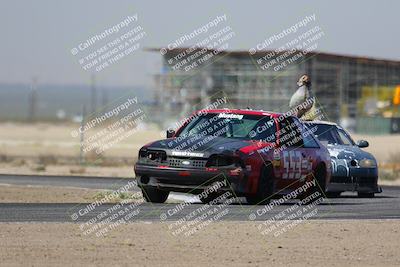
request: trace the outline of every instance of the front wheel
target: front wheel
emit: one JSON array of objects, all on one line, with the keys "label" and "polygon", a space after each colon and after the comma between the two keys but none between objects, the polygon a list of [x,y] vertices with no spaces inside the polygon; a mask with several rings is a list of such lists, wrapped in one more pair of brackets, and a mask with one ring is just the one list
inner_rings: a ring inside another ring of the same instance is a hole
[{"label": "front wheel", "polygon": [[169,195],[169,191],[166,191],[160,190],[154,187],[142,187],[142,192],[143,196],[146,201],[146,202],[159,203],[164,203],[167,199]]},{"label": "front wheel", "polygon": [[208,193],[207,195],[206,193],[204,197],[200,197],[200,201],[204,204],[209,204],[220,196],[220,194],[216,193]]},{"label": "front wheel", "polygon": [[258,185],[257,191],[255,195],[250,195],[246,196],[246,199],[249,204],[256,205],[261,204],[265,204],[269,203],[270,199],[272,196],[274,192],[274,176],[273,169],[271,164],[267,165],[269,166],[264,166],[261,172]]}]

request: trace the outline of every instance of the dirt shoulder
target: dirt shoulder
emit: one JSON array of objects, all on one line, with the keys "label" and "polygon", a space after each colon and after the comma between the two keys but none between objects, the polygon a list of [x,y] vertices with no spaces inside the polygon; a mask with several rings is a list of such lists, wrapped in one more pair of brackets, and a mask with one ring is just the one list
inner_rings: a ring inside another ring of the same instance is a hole
[{"label": "dirt shoulder", "polygon": [[269,265],[280,266],[400,266],[400,249],[398,221],[364,221],[309,221],[299,225],[278,237],[267,237],[260,234],[255,222],[223,222],[213,223],[191,237],[173,236],[168,230],[168,225],[159,223],[133,223],[121,225],[104,237],[83,236],[77,224],[63,223],[0,223],[2,239],[0,251],[0,262],[6,266],[57,266],[66,265],[73,266],[94,265],[139,266],[185,266],[189,265],[210,266],[265,266]]},{"label": "dirt shoulder", "polygon": [[26,186],[8,185],[0,184],[0,203],[90,203],[94,201],[94,197],[102,190],[86,189],[77,188],[59,187],[35,186]]},{"label": "dirt shoulder", "polygon": [[[22,186],[16,185],[0,184],[0,203],[90,203],[103,198],[107,195],[111,194],[113,191],[109,190],[91,189],[86,189],[70,187],[39,186]],[[104,203],[118,203],[122,201],[127,202],[137,202],[142,200],[138,198],[137,194],[133,192],[124,192],[112,197],[110,195]]]},{"label": "dirt shoulder", "polygon": [[104,167],[100,166],[90,166],[68,165],[48,165],[43,169],[39,171],[33,167],[26,165],[20,166],[16,166],[12,164],[6,163],[0,163],[0,169],[2,174],[39,175],[50,175],[73,176],[86,176],[109,177],[132,178],[136,177],[135,176],[134,170],[133,166]]}]

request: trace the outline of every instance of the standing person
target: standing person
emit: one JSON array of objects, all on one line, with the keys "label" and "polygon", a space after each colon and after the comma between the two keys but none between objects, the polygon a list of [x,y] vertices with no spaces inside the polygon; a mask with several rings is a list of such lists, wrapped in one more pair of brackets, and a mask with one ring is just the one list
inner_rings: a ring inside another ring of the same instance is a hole
[{"label": "standing person", "polygon": [[290,100],[289,106],[292,111],[294,111],[294,114],[299,118],[305,117],[306,113],[312,109],[314,105],[314,98],[311,89],[311,82],[309,76],[304,74],[299,79],[297,83],[298,87],[296,91],[292,96]]}]

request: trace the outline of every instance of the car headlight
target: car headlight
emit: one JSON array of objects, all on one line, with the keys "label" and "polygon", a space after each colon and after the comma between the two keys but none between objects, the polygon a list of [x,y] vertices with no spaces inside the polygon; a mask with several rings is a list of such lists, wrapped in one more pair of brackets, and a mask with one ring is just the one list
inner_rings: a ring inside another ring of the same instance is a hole
[{"label": "car headlight", "polygon": [[208,160],[206,164],[206,167],[225,167],[233,165],[236,166],[242,166],[240,158],[236,156],[222,155],[212,155]]},{"label": "car headlight", "polygon": [[375,168],[377,165],[375,161],[376,160],[368,159],[363,159],[359,161],[359,166],[363,168]]},{"label": "car headlight", "polygon": [[166,160],[166,153],[165,151],[157,150],[153,150],[141,149],[139,152],[139,159],[143,159],[153,161],[161,162]]}]

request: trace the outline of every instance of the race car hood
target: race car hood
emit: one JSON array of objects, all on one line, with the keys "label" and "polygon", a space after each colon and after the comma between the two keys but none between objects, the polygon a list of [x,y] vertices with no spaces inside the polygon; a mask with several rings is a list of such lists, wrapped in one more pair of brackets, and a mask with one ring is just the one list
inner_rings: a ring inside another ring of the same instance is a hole
[{"label": "race car hood", "polygon": [[[376,159],[369,153],[363,150],[356,146],[340,145],[327,145],[328,150],[331,157],[332,165],[332,177],[359,177],[366,174],[363,167],[362,169],[358,166],[351,165],[351,161],[354,160],[359,161],[363,159],[370,159],[376,161]],[[363,174],[360,170],[365,172]]]},{"label": "race car hood", "polygon": [[241,140],[230,138],[207,136],[191,136],[187,137],[180,137],[172,138],[156,141],[152,143],[144,148],[149,149],[162,150],[166,152],[168,156],[182,156],[203,158],[207,158],[213,154],[230,154],[244,147],[252,145],[252,141],[246,140]]},{"label": "race car hood", "polygon": [[331,157],[331,158],[336,159],[345,159],[350,160],[354,159],[358,160],[363,159],[370,159],[375,160],[374,156],[371,154],[361,149],[357,146],[341,145],[330,145],[330,144],[326,146],[328,150]]}]

